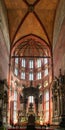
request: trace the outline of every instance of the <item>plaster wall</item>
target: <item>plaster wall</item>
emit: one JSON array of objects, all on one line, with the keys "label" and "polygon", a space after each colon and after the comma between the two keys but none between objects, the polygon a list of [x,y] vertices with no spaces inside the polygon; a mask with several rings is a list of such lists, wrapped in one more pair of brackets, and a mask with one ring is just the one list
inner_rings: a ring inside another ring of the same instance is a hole
[{"label": "plaster wall", "polygon": [[53,57],[54,71],[54,75],[57,76],[59,75],[59,69],[61,68],[63,74],[65,71],[65,18],[62,24],[61,30],[59,34],[59,37],[57,41],[56,45],[54,49]]},{"label": "plaster wall", "polygon": [[57,10],[55,19],[54,26],[53,39],[53,52],[55,47],[55,46],[58,41],[59,34],[62,26],[63,21],[65,17],[65,0],[59,0],[59,4]]},{"label": "plaster wall", "polygon": [[8,53],[10,52],[10,42],[9,33],[8,24],[7,13],[3,0],[0,0],[0,27],[3,34],[3,35],[7,49]]},{"label": "plaster wall", "polygon": [[3,79],[7,79],[8,77],[9,63],[9,56],[5,42],[2,31],[1,30],[0,28],[0,79],[2,80]]}]

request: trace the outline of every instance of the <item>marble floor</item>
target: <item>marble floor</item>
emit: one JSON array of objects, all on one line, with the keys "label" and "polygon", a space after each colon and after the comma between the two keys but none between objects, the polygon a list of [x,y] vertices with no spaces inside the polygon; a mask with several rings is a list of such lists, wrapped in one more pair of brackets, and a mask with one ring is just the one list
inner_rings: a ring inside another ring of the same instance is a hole
[{"label": "marble floor", "polygon": [[[45,127],[47,128],[43,127],[36,127],[36,130],[65,130],[65,128],[61,128],[49,127]],[[26,130],[26,127],[22,127],[20,128],[9,128],[6,130]]]},{"label": "marble floor", "polygon": [[[62,128],[54,126],[47,127],[41,126],[43,127],[39,126],[34,127],[37,129],[35,130],[65,130],[65,128]],[[19,127],[6,126],[5,127],[6,129],[4,130],[26,130],[26,126],[23,126],[19,128]],[[0,128],[0,130],[1,130],[1,129]]]}]

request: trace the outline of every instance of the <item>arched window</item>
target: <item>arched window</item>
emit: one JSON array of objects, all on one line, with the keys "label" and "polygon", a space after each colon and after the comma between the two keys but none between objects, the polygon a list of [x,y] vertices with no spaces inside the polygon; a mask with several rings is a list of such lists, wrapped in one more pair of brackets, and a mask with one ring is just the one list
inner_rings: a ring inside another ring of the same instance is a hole
[{"label": "arched window", "polygon": [[48,101],[49,99],[49,90],[46,90],[45,93],[45,101]]},{"label": "arched window", "polygon": [[17,77],[18,75],[18,68],[15,68],[14,73]]},{"label": "arched window", "polygon": [[44,64],[47,64],[48,63],[48,59],[46,58],[44,58]]},{"label": "arched window", "polygon": [[21,79],[25,79],[25,72],[21,72]]},{"label": "arched window", "polygon": [[29,103],[33,103],[34,101],[34,97],[33,96],[29,96]]},{"label": "arched window", "polygon": [[26,59],[22,58],[22,67],[25,67],[25,60]]},{"label": "arched window", "polygon": [[33,60],[29,60],[29,68],[33,68]]},{"label": "arched window", "polygon": [[37,67],[41,67],[41,59],[37,59]]},{"label": "arched window", "polygon": [[29,80],[33,80],[33,73],[31,71],[29,74]]},{"label": "arched window", "polygon": [[48,68],[46,68],[44,72],[44,76],[47,76],[48,74]]},{"label": "arched window", "polygon": [[15,58],[15,64],[18,64],[18,58]]},{"label": "arched window", "polygon": [[13,114],[13,119],[14,123],[17,123],[17,91],[15,89],[14,94],[14,101]]},{"label": "arched window", "polygon": [[41,72],[38,72],[37,74],[37,78],[38,80],[41,79]]},{"label": "arched window", "polygon": [[45,90],[44,93],[44,111],[45,121],[48,121],[49,119],[49,90]]}]

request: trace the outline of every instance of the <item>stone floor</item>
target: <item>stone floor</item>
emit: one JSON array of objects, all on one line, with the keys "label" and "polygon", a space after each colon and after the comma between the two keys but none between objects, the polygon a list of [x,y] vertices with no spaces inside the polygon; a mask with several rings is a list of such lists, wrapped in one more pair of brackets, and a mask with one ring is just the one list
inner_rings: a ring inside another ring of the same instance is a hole
[{"label": "stone floor", "polygon": [[[37,130],[65,130],[65,128],[55,127],[57,126],[46,127],[42,126],[44,127],[39,126],[35,127],[36,129]],[[5,125],[6,129],[4,130],[10,130],[8,129],[13,130],[26,130],[26,126],[20,127],[21,128],[18,127],[14,128],[16,127],[6,126]],[[1,129],[0,128],[0,130],[1,130]]]},{"label": "stone floor", "polygon": [[[65,130],[65,128],[61,128],[49,127],[45,127],[47,128],[43,127],[36,127],[36,130]],[[26,130],[26,127],[22,127],[20,128],[11,128],[11,130]],[[8,128],[7,130],[9,130]]]}]

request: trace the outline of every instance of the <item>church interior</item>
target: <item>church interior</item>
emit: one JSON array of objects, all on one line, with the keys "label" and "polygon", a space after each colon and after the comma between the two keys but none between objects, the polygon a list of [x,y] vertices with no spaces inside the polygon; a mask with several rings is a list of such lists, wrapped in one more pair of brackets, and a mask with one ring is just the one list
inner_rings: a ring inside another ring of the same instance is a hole
[{"label": "church interior", "polygon": [[44,130],[47,126],[54,130],[57,128],[61,130],[62,130],[63,127],[65,130],[65,0],[12,0],[0,0],[0,125],[6,126],[8,129],[10,128],[14,129],[16,126],[16,128],[21,127],[19,129],[25,126],[24,130],[26,128],[27,124],[35,124],[35,127],[39,127]]}]

